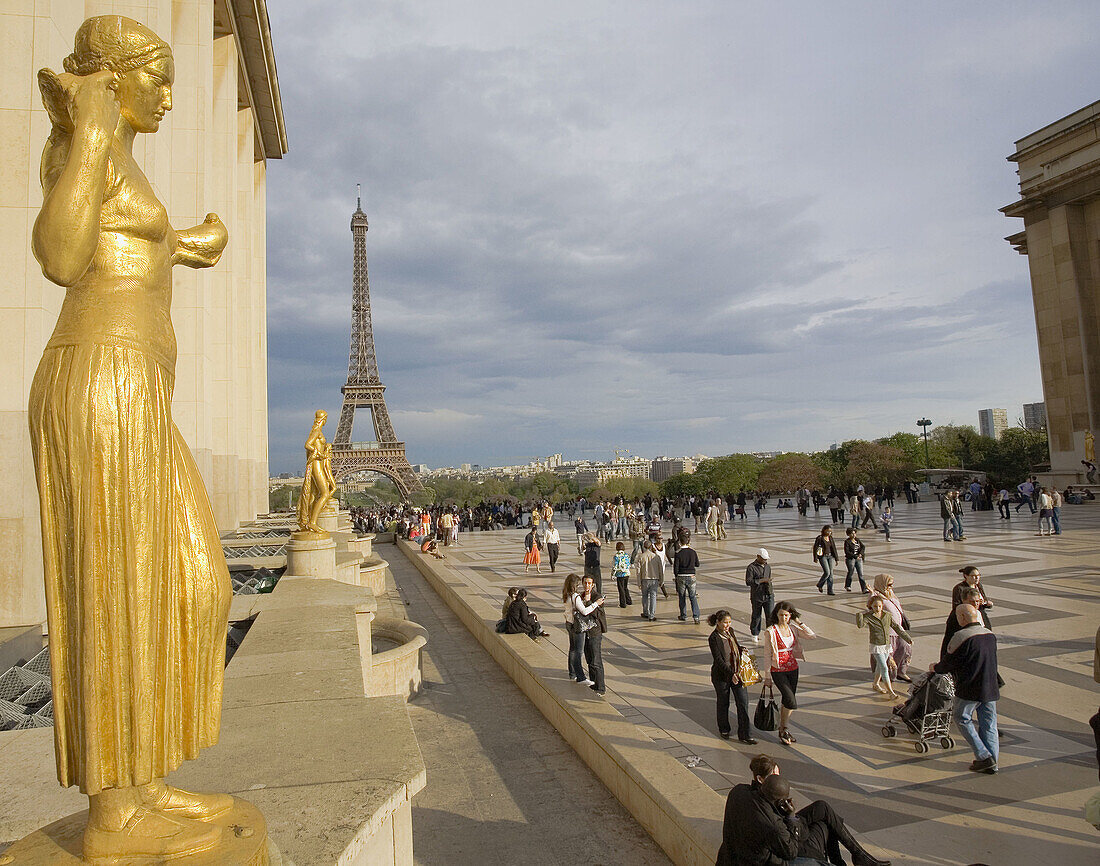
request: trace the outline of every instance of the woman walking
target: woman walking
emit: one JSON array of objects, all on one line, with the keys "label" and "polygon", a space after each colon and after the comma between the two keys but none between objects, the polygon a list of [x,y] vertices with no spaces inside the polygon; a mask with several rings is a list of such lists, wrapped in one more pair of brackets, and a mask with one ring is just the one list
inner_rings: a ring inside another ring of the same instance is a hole
[{"label": "woman walking", "polygon": [[525,564],[524,573],[527,573],[531,564],[535,564],[537,573],[541,573],[541,557],[539,549],[540,544],[536,537],[535,530],[531,529],[524,538],[525,552],[523,563]]},{"label": "woman walking", "polygon": [[859,629],[867,628],[869,635],[870,654],[875,666],[875,672],[872,685],[875,691],[886,694],[892,698],[900,697],[891,685],[888,660],[890,653],[890,636],[891,631],[907,643],[911,644],[911,637],[892,617],[885,608],[884,597],[877,595],[871,598],[869,602],[870,611],[866,613],[861,611],[856,613],[856,624]]},{"label": "woman walking", "polygon": [[593,577],[597,591],[602,595],[602,575],[600,557],[601,543],[595,532],[590,531],[585,535],[584,552],[584,575]]},{"label": "woman walking", "polygon": [[832,533],[831,525],[824,525],[814,542],[813,549],[813,560],[821,566],[822,576],[817,583],[818,592],[822,592],[827,585],[827,595],[835,595],[833,588],[833,570],[839,558],[838,553]]},{"label": "woman walking", "polygon": [[953,587],[951,612],[945,625],[945,633],[941,645],[940,660],[947,654],[947,647],[953,635],[963,627],[958,621],[956,616],[958,605],[969,604],[977,608],[982,618],[982,622],[985,628],[992,630],[988,610],[994,607],[981,583],[980,570],[975,566],[967,566],[959,570],[963,577],[961,581]]},{"label": "woman walking", "polygon": [[[894,577],[884,573],[875,576],[873,583],[873,590],[868,601],[868,610],[874,598],[881,598],[884,604],[884,608],[891,616],[893,622],[900,625],[903,630],[909,631],[910,623],[894,590]],[[912,643],[900,639],[895,635],[887,633],[891,649],[888,661],[893,663],[896,669],[895,679],[908,683],[912,681],[907,672],[912,653]]]},{"label": "woman walking", "polygon": [[852,575],[857,573],[862,593],[869,593],[863,574],[866,546],[859,538],[857,528],[849,527],[846,531],[847,537],[844,543],[845,558],[847,570],[845,581],[845,591],[851,591]]},{"label": "woman walking", "polygon": [[717,719],[719,734],[724,739],[729,739],[731,732],[729,716],[730,697],[732,692],[736,707],[739,741],[748,745],[755,745],[758,741],[751,736],[746,690],[740,676],[740,665],[742,654],[747,654],[748,650],[740,646],[732,629],[732,617],[729,611],[723,609],[711,614],[706,621],[714,628],[709,638],[709,644],[712,655],[711,680],[717,694]]},{"label": "woman walking", "polygon": [[782,695],[778,736],[781,743],[788,746],[796,741],[788,728],[790,716],[797,707],[796,693],[799,675],[799,660],[804,658],[801,642],[802,638],[813,639],[817,635],[807,626],[802,623],[798,611],[789,603],[781,600],[775,607],[766,633],[769,652],[769,665],[764,677],[764,685],[774,685]]},{"label": "woman walking", "polygon": [[632,604],[632,600],[629,587],[630,555],[625,552],[625,545],[621,541],[616,543],[616,551],[613,561],[613,576],[616,582],[619,607],[624,608]]}]

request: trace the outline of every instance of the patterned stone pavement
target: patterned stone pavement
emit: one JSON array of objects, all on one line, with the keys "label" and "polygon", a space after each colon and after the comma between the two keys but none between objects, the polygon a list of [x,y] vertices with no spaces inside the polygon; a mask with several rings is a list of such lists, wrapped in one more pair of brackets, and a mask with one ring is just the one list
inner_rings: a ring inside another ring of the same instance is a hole
[{"label": "patterned stone pavement", "polygon": [[[866,575],[889,571],[913,625],[915,671],[935,660],[959,567],[978,564],[992,602],[1001,673],[1006,682],[999,708],[1002,733],[1001,772],[995,776],[975,775],[965,769],[973,756],[957,731],[954,749],[916,753],[911,735],[883,738],[880,730],[893,704],[870,690],[866,635],[853,624],[862,596],[843,591],[843,565],[833,599],[814,590],[819,571],[810,558],[811,543],[827,518],[771,508],[729,526],[726,541],[695,540],[701,558],[700,597],[703,614],[723,606],[733,611],[738,638],[746,642],[749,604],[743,569],[761,545],[769,549],[778,599],[791,601],[820,638],[807,643],[799,687],[800,708],[791,720],[798,744],[784,748],[772,734],[760,734],[757,748],[720,740],[716,735],[713,691],[709,682],[708,626],[678,622],[675,596],[658,602],[657,622],[641,621],[638,593],[633,608],[618,609],[609,567],[613,545],[603,554],[610,631],[603,642],[608,684],[607,700],[720,793],[746,777],[748,758],[760,750],[776,756],[798,793],[805,798],[827,797],[869,841],[891,854],[897,864],[1094,864],[1100,861],[1100,835],[1083,820],[1082,804],[1099,783],[1088,718],[1096,710],[1098,686],[1092,680],[1093,640],[1100,618],[1100,502],[1063,508],[1063,536],[1042,539],[1027,508],[1006,522],[994,512],[965,513],[966,541],[943,543],[937,503],[897,504],[891,544],[869,527],[860,534],[868,546]],[[566,638],[561,622],[560,585],[565,572],[582,570],[570,525],[557,574],[522,574],[522,531],[466,534],[446,554],[474,592],[498,604],[510,585],[525,585],[561,656],[564,679]]]}]

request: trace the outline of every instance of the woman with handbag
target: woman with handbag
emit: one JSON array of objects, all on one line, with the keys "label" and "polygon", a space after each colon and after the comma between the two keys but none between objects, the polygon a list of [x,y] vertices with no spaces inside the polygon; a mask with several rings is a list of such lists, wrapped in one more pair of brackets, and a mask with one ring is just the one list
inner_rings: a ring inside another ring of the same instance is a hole
[{"label": "woman with handbag", "polygon": [[764,685],[777,687],[782,695],[778,736],[781,743],[788,746],[796,741],[789,731],[788,727],[790,716],[797,707],[796,695],[799,673],[799,660],[804,658],[800,638],[813,639],[817,635],[807,626],[802,623],[798,611],[789,603],[781,600],[774,608],[766,634],[769,653],[769,665],[764,677]]},{"label": "woman with handbag", "polygon": [[711,679],[717,695],[717,719],[720,736],[724,739],[729,739],[731,731],[729,711],[731,691],[735,700],[738,724],[738,741],[753,746],[758,742],[751,735],[746,691],[745,686],[759,682],[760,677],[747,650],[740,646],[732,629],[732,616],[728,610],[719,610],[710,615],[707,621],[714,629],[708,639],[712,656]]},{"label": "woman with handbag", "polygon": [[[871,610],[871,602],[876,598],[882,598],[885,610],[891,615],[893,622],[900,624],[901,628],[908,632],[911,626],[900,601],[894,591],[894,577],[884,573],[874,576],[873,590],[868,600],[867,608]],[[912,682],[907,672],[912,655],[912,643],[899,639],[896,634],[890,634],[890,652],[889,659],[896,672],[895,679],[908,683]]]},{"label": "woman with handbag", "polygon": [[832,536],[832,529],[831,525],[824,525],[813,545],[813,561],[819,564],[822,570],[822,575],[817,584],[818,592],[824,592],[827,585],[828,595],[835,595],[833,588],[833,570],[839,558],[835,541]]},{"label": "woman with handbag", "polygon": [[583,633],[583,654],[587,663],[590,688],[602,697],[605,693],[604,668],[602,662],[602,636],[607,630],[605,614],[603,610],[604,599],[596,588],[593,576],[586,574],[583,578],[579,594],[575,598],[575,611],[574,620],[575,628]]}]

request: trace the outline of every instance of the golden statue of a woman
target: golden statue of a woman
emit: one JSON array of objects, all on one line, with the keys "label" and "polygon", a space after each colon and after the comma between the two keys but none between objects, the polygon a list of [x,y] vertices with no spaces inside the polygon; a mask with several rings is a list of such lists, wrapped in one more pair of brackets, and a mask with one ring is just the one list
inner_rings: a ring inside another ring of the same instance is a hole
[{"label": "golden statue of a woman", "polygon": [[131,152],[136,133],[154,133],[172,106],[173,60],[169,46],[142,24],[116,15],[85,20],[61,74],[39,71],[41,93],[53,126],[40,163],[44,200],[33,231],[33,250],[47,278],[66,289],[60,316],[35,374],[28,403],[32,446],[40,496],[58,777],[89,795],[89,816],[83,839],[84,859],[94,862],[169,858],[214,847],[223,833],[215,819],[235,807],[228,794],[194,795],[165,785],[165,775],[218,740],[230,583],[208,497],[194,460],[171,418],[176,348],[170,313],[173,265],[213,267],[228,241],[225,227],[213,213],[197,228],[176,231]]},{"label": "golden statue of a woman", "polygon": [[321,533],[325,532],[318,522],[321,514],[336,492],[336,486],[331,467],[332,445],[326,442],[322,429],[327,421],[327,413],[323,410],[317,410],[313,425],[305,443],[305,448],[307,459],[302,488],[298,503],[297,515],[300,532]]}]

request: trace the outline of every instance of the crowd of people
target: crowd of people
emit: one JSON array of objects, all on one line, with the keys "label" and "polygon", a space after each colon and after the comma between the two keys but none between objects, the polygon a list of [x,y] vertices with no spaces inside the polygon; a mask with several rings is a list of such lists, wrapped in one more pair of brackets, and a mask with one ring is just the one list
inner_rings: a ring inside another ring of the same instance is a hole
[{"label": "crowd of people", "polygon": [[[724,539],[728,523],[742,519],[747,505],[764,509],[768,499],[743,490],[733,495],[586,502],[583,498],[557,504],[542,502],[488,509],[489,524],[524,527],[524,571],[547,564],[555,572],[562,546],[558,524],[572,521],[583,568],[566,576],[560,593],[568,642],[566,674],[601,697],[607,689],[601,642],[609,627],[602,584],[602,558],[606,549],[620,609],[640,604],[640,617],[650,623],[657,619],[659,598],[670,598],[669,583],[675,588],[679,622],[702,622],[698,575],[706,566],[706,542]],[[867,636],[870,689],[890,702],[906,701],[908,688],[934,675],[950,675],[955,685],[953,718],[974,756],[968,769],[988,776],[999,772],[999,735],[996,709],[1002,683],[997,671],[997,641],[989,618],[993,606],[976,566],[966,566],[953,590],[938,653],[914,633],[892,574],[865,574],[868,549],[860,534],[865,527],[889,537],[894,514],[893,489],[799,491],[792,497],[801,515],[827,508],[830,517],[812,543],[811,559],[822,569],[815,588],[834,596],[834,575],[843,551],[846,590],[862,596],[850,625],[824,627],[829,639],[853,642],[861,630]],[[741,643],[731,611],[719,608],[706,616],[718,736],[732,738],[731,708],[735,714],[737,741],[752,746],[761,734],[750,712],[749,686],[759,682],[769,695],[778,692],[777,725],[768,729],[783,746],[797,743],[791,723],[798,704],[800,666],[806,663],[806,646],[818,636],[773,580],[769,550],[761,547],[746,567],[748,642]],[[727,835],[718,863],[841,863],[838,846],[847,847],[856,865],[882,863],[862,849],[836,813],[823,800],[795,813],[784,780],[771,781],[778,768],[731,792],[726,811]],[[963,540],[964,501],[975,511],[996,508],[1001,519],[1013,519],[1020,509],[1034,510],[1041,534],[1060,534],[1062,503],[1084,501],[1084,493],[1047,491],[1029,479],[1014,492],[973,486],[941,496],[945,540]],[[400,509],[353,514],[357,527],[377,531],[381,526],[443,546],[454,543],[460,531],[484,527],[476,517],[487,509]],[[548,634],[528,602],[528,591],[520,586],[508,593],[498,630],[537,639]],[[908,502],[918,501],[915,484],[902,489]],[[913,673],[914,654],[927,664],[927,672]],[[705,532],[702,556],[692,542],[698,532]],[[844,526],[843,543],[833,537],[836,525]],[[756,859],[746,858],[745,846],[754,847]],[[773,860],[758,858],[766,848]]]}]

